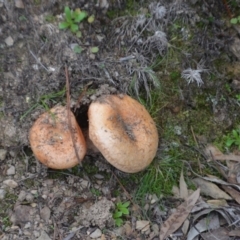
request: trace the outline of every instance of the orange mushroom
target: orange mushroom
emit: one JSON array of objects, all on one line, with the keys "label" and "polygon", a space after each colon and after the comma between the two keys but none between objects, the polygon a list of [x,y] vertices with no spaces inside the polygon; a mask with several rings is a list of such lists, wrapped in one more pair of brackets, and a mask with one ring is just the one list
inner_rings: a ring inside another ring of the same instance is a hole
[{"label": "orange mushroom", "polygon": [[[78,164],[78,157],[81,161],[83,159],[86,153],[86,144],[81,130],[72,112],[70,112],[70,115],[72,130],[71,132],[68,123],[68,119],[67,108],[62,106],[55,106],[49,111],[42,114],[36,121],[30,130],[29,135],[29,139],[32,150],[37,159],[45,165],[50,168],[57,169],[65,169],[73,167]],[[72,136],[75,142],[75,146],[73,145]],[[76,147],[78,155],[77,157],[76,155],[75,147]]]},{"label": "orange mushroom", "polygon": [[120,170],[129,173],[134,173],[145,169],[152,161],[156,154],[158,146],[158,134],[157,129],[153,120],[147,111],[139,102],[126,95],[118,94],[120,95],[106,95],[102,96],[95,101],[91,103],[88,111],[89,125],[89,137],[93,143],[103,155],[107,161]]}]

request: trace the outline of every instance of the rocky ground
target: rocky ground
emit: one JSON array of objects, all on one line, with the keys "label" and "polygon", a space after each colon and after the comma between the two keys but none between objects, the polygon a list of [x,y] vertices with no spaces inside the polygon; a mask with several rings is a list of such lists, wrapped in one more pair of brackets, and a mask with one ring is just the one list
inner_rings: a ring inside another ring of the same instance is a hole
[{"label": "rocky ground", "polygon": [[[57,239],[158,239],[161,224],[176,206],[183,202],[178,198],[149,193],[143,197],[141,206],[133,198],[140,181],[132,181],[130,176],[115,169],[106,162],[101,155],[86,155],[83,166],[63,171],[47,169],[36,160],[29,147],[28,134],[30,128],[39,115],[56,104],[66,104],[65,88],[66,80],[65,69],[67,68],[70,80],[71,106],[81,126],[86,127],[86,112],[91,101],[104,94],[113,93],[128,93],[149,106],[149,113],[156,103],[152,92],[166,90],[163,94],[168,95],[154,110],[154,119],[162,137],[157,156],[156,165],[160,162],[162,155],[169,156],[168,150],[177,142],[165,140],[166,127],[175,119],[181,119],[171,126],[179,140],[179,147],[185,147],[189,137],[185,132],[190,131],[191,126],[197,126],[198,140],[202,143],[212,142],[225,132],[239,125],[240,63],[240,25],[231,25],[230,20],[239,10],[240,2],[237,0],[228,5],[223,1],[166,1],[109,1],[105,0],[93,1],[78,0],[74,1],[16,0],[0,0],[0,150],[0,239],[36,239],[40,240]],[[79,8],[94,16],[94,22],[83,21],[79,25],[81,39],[69,30],[59,30],[59,23],[64,21],[64,5],[74,9]],[[117,227],[112,216],[118,201],[124,202],[131,201],[130,215],[121,227]],[[201,131],[198,125],[206,111],[210,120],[203,124],[209,126],[207,133]],[[184,239],[182,235],[172,235],[172,239]],[[125,186],[121,181],[127,182]]]}]

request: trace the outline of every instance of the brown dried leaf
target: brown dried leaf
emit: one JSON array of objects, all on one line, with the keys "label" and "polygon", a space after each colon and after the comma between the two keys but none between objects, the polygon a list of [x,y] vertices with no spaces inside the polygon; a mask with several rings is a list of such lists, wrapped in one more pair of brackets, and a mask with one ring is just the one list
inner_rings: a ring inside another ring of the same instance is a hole
[{"label": "brown dried leaf", "polygon": [[212,200],[208,200],[207,202],[210,207],[213,208],[227,207],[230,205],[228,205],[226,200],[224,199],[216,199]]},{"label": "brown dried leaf", "polygon": [[229,186],[225,186],[223,185],[222,187],[225,191],[231,195],[233,199],[235,199],[236,202],[240,204],[240,192],[236,190]]},{"label": "brown dried leaf", "polygon": [[189,231],[188,233],[187,240],[192,240],[200,234],[206,231],[207,230],[215,229],[220,227],[219,218],[218,214],[213,212],[211,212],[211,213],[207,215],[195,224],[192,227]]},{"label": "brown dried leaf", "polygon": [[240,156],[238,155],[232,154],[226,155],[228,154],[223,154],[218,148],[212,145],[208,145],[205,149],[205,154],[209,157],[209,161],[211,161],[211,159],[218,160],[227,160],[240,161]]},{"label": "brown dried leaf", "polygon": [[183,172],[183,170],[181,171],[180,180],[179,186],[180,190],[180,198],[185,199],[187,199],[188,195],[188,190],[187,185],[184,179]]},{"label": "brown dried leaf", "polygon": [[165,221],[161,227],[160,236],[159,234],[159,239],[162,240],[164,239],[174,232],[181,226],[188,216],[198,199],[200,194],[200,189],[197,189],[195,192],[186,199],[184,203],[182,203],[170,217]]},{"label": "brown dried leaf", "polygon": [[209,231],[201,234],[201,237],[205,240],[227,240],[229,239],[228,230],[225,228],[224,227],[220,227],[220,228],[212,230],[213,231]]},{"label": "brown dried leaf", "polygon": [[210,196],[215,199],[224,199],[229,200],[233,199],[218,187],[218,186],[211,182],[209,182],[201,178],[196,178],[192,180],[197,186],[198,187],[201,189],[201,193],[203,193],[205,195]]},{"label": "brown dried leaf", "polygon": [[236,230],[238,229],[234,230],[233,230],[229,232],[229,236],[231,236],[240,237],[240,230]]}]

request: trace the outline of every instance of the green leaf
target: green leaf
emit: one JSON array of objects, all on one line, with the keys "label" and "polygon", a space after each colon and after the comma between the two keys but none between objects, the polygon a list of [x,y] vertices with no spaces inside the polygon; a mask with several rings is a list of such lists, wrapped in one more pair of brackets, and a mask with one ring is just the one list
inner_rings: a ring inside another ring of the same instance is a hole
[{"label": "green leaf", "polygon": [[82,37],[82,35],[81,31],[77,31],[76,34],[77,37],[80,38]]},{"label": "green leaf", "polygon": [[123,205],[122,203],[122,207],[126,207],[125,208],[129,207],[130,203],[128,200],[127,203],[126,201]]},{"label": "green leaf", "polygon": [[75,53],[81,53],[83,49],[78,45],[76,45],[73,49]]},{"label": "green leaf", "polygon": [[115,220],[116,227],[117,225],[118,227],[122,226],[123,222],[124,221],[120,218],[118,218],[116,219]]},{"label": "green leaf", "polygon": [[121,207],[122,207],[122,203],[120,202],[119,201],[116,205],[118,209]]},{"label": "green leaf", "polygon": [[227,139],[226,144],[227,147],[231,147],[234,142],[234,140],[232,139]]},{"label": "green leaf", "polygon": [[72,14],[70,8],[67,6],[65,6],[64,11],[66,20],[69,22],[72,22]]},{"label": "green leaf", "polygon": [[115,219],[118,218],[122,216],[122,212],[120,211],[116,211],[113,215],[114,220]]},{"label": "green leaf", "polygon": [[87,19],[88,23],[90,23],[90,24],[94,22],[95,18],[94,14],[93,16],[92,14],[89,18],[88,16],[88,21]]},{"label": "green leaf", "polygon": [[239,136],[238,137],[238,132],[235,130],[232,131],[233,136],[237,139]]},{"label": "green leaf", "polygon": [[71,25],[67,22],[62,22],[60,23],[59,24],[59,29],[65,29],[69,27]]},{"label": "green leaf", "polygon": [[126,208],[120,208],[119,210],[123,213],[121,214],[128,215],[129,215],[129,210]]},{"label": "green leaf", "polygon": [[73,33],[74,31],[74,33],[78,31],[78,25],[74,24],[71,24],[70,28]]},{"label": "green leaf", "polygon": [[240,16],[237,17],[238,22],[240,22]]},{"label": "green leaf", "polygon": [[82,21],[83,19],[87,17],[87,12],[83,11],[82,11],[74,17],[74,21],[78,23]]},{"label": "green leaf", "polygon": [[93,47],[89,50],[93,53],[97,53],[99,50],[99,48],[97,47]]},{"label": "green leaf", "polygon": [[238,20],[237,18],[232,18],[230,21],[231,24],[237,24]]}]

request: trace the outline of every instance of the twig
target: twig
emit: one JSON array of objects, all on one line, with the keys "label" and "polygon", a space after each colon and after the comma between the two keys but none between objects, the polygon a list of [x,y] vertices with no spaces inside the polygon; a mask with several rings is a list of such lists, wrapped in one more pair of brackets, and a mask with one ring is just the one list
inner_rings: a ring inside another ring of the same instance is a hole
[{"label": "twig", "polygon": [[67,105],[67,110],[68,126],[70,131],[72,142],[79,165],[82,167],[81,159],[80,159],[77,149],[76,144],[74,140],[72,124],[71,120],[70,111],[71,111],[70,108],[70,88],[69,83],[68,70],[66,64],[65,66],[66,83],[66,89]]},{"label": "twig", "polygon": [[223,5],[224,3],[225,8],[230,19],[231,19],[233,15],[232,14],[230,8],[229,8],[226,0],[223,0]]},{"label": "twig", "polygon": [[48,72],[50,71],[40,62],[40,61],[34,54],[31,50],[32,49],[29,48],[28,47],[29,51],[34,58],[37,62],[39,64]]}]

